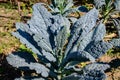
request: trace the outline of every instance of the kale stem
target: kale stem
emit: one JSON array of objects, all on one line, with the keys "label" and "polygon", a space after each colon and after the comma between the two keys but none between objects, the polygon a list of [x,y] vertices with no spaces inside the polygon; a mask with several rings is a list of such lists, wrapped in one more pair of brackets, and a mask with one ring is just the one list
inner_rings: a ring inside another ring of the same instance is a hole
[{"label": "kale stem", "polygon": [[110,16],[109,15],[113,10],[113,8],[112,8],[108,11],[107,11],[103,17],[103,23],[106,23]]}]

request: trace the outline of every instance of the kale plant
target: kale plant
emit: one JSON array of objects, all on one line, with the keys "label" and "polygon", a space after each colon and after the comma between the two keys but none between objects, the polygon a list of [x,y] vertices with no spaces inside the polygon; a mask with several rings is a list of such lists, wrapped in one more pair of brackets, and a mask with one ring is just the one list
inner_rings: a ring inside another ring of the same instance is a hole
[{"label": "kale plant", "polygon": [[50,9],[53,15],[54,14],[62,14],[64,16],[68,16],[70,13],[78,11],[74,8],[72,8],[74,4],[73,1],[74,0],[51,0],[51,4],[47,6],[50,8]]},{"label": "kale plant", "polygon": [[[106,76],[104,72],[106,69],[110,67],[108,64],[100,62],[96,62],[96,58],[97,59],[107,52],[109,49],[113,47],[114,46],[110,43],[104,41],[103,38],[105,36],[106,32],[104,24],[103,25],[101,21],[98,21],[98,12],[99,11],[94,8],[87,13],[76,21],[71,28],[71,25],[68,19],[60,14],[54,15],[49,12],[48,11],[44,6],[43,4],[39,3],[38,3],[33,6],[33,14],[30,20],[26,23],[16,23],[16,25],[17,31],[12,33],[13,35],[19,39],[20,39],[21,43],[25,44],[27,48],[30,48],[34,54],[35,53],[37,56],[37,60],[30,54],[26,52],[16,52],[8,55],[6,59],[7,59],[8,63],[14,67],[23,71],[33,71],[37,74],[35,75],[28,76],[24,75],[19,78],[14,79],[17,80],[24,79],[27,80],[105,80]],[[79,66],[79,64],[84,62],[88,63],[83,66]]]},{"label": "kale plant", "polygon": [[[94,0],[95,5],[96,7],[100,12],[102,21],[104,22],[102,23],[106,23],[105,24],[109,22],[113,22],[112,23],[114,27],[115,29],[116,27],[116,30],[118,37],[109,41],[110,43],[114,45],[115,49],[116,47],[119,48],[120,48],[120,19],[112,16],[117,13],[119,14],[120,12],[120,0]],[[112,28],[112,25],[111,26]]]},{"label": "kale plant", "polygon": [[114,18],[111,16],[116,13],[119,13],[120,11],[119,6],[120,8],[120,1],[118,0],[94,0],[94,4],[97,9],[99,10],[102,17],[103,20],[104,18],[104,23],[107,19],[108,21],[110,18]]},{"label": "kale plant", "polygon": [[47,6],[50,8],[50,9],[53,15],[54,14],[61,14],[66,17],[67,16],[69,16],[69,14],[74,13],[78,13],[79,15],[79,12],[88,12],[88,9],[87,8],[83,6],[73,7],[75,2],[72,1],[74,0],[51,0],[51,4]]}]

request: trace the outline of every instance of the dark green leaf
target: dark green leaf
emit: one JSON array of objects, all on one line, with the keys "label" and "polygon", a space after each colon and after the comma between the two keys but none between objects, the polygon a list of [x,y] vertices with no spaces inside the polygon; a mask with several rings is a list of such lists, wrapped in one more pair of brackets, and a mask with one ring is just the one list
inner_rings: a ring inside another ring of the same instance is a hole
[{"label": "dark green leaf", "polygon": [[104,54],[110,49],[113,47],[112,44],[111,44],[107,42],[102,41],[98,41],[94,42],[94,41],[90,43],[85,49],[85,51],[86,51],[95,58],[97,59],[98,58]]},{"label": "dark green leaf", "polygon": [[69,54],[69,53],[72,49],[72,48],[78,44],[85,36],[89,34],[89,33],[94,27],[96,23],[98,15],[98,12],[95,8],[93,9],[87,13],[85,13],[87,14],[83,16],[75,22],[72,28],[71,37],[68,44],[67,49],[65,53],[65,55]]}]

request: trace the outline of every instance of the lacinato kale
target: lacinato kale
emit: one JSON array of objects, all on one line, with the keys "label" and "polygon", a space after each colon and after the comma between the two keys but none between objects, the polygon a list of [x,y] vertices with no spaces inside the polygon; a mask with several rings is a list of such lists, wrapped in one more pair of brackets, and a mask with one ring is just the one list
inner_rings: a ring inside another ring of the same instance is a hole
[{"label": "lacinato kale", "polygon": [[[104,54],[111,48],[113,47],[113,42],[105,42],[103,39],[106,33],[105,25],[100,21],[101,22],[96,21],[98,20],[98,10],[96,10],[96,8],[91,9],[91,10],[80,18],[75,21],[74,22],[72,26],[69,21],[68,18],[64,17],[60,14],[54,15],[49,12],[44,6],[43,4],[39,3],[38,3],[33,6],[33,14],[30,20],[26,23],[16,23],[16,32],[11,33],[17,38],[20,39],[21,43],[26,45],[27,48],[31,49],[33,53],[37,55],[38,60],[35,60],[33,56],[30,54],[26,52],[17,52],[13,54],[9,54],[6,59],[7,59],[8,63],[14,67],[23,71],[35,71],[36,75],[37,73],[39,75],[31,76],[27,76],[25,75],[15,79],[16,80],[24,79],[27,80],[45,80],[49,79],[54,80],[100,80],[105,80],[106,77],[104,71],[110,66],[104,63],[97,63],[96,60],[97,59]],[[82,67],[76,67],[77,64],[78,66],[78,63],[89,62],[87,61],[91,62]]]}]

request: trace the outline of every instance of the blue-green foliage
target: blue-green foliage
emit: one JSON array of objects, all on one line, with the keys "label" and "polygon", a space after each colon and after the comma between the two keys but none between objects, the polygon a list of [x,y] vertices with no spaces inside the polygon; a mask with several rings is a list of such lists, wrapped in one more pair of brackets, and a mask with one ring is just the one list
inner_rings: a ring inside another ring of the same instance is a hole
[{"label": "blue-green foliage", "polygon": [[[76,20],[72,26],[72,29],[70,29],[70,24],[69,20],[61,15],[62,14],[53,15],[49,12],[47,10],[42,3],[38,3],[33,6],[33,15],[30,20],[26,23],[17,23],[16,25],[17,31],[12,33],[13,35],[19,39],[24,44],[34,52],[38,57],[38,61],[34,60],[34,59],[31,55],[30,59],[29,56],[32,54],[17,52],[19,53],[10,54],[7,56],[7,60],[10,65],[19,69],[26,70],[35,70],[35,72],[40,75],[34,76],[24,76],[20,78],[16,78],[16,80],[25,79],[38,80],[42,79],[48,80],[46,79],[59,80],[70,80],[68,79],[75,80],[104,80],[106,77],[104,71],[105,70],[110,67],[109,66],[109,65],[102,63],[97,63],[95,60],[105,53],[111,48],[112,48],[112,44],[107,42],[103,41],[103,38],[106,32],[105,27],[101,22],[97,22],[98,18],[98,12],[99,11],[94,8],[80,18]],[[91,63],[83,67],[77,68],[76,67],[77,64],[83,62],[87,62],[85,61],[90,61]]]},{"label": "blue-green foliage", "polygon": [[113,25],[110,26],[114,26],[116,29],[118,33],[118,37],[120,37],[120,20],[112,16],[113,15],[117,13],[119,14],[120,12],[120,0],[94,0],[94,4],[96,8],[100,11],[101,16],[101,20],[102,18],[104,23],[108,22],[109,23],[108,21],[111,20],[113,24]]},{"label": "blue-green foliage", "polygon": [[75,72],[68,76],[63,78],[63,80],[70,80],[68,79],[75,80],[105,80],[106,77],[104,71],[105,70],[110,67],[109,66],[109,65],[105,63],[93,63],[91,64],[90,64],[84,67],[81,73],[79,73],[79,74]]},{"label": "blue-green foliage", "polygon": [[72,13],[70,12],[74,12],[77,11],[73,8],[72,8],[74,4],[73,0],[51,0],[51,2],[50,6],[48,6],[51,10],[53,14],[59,14],[59,13],[63,15],[64,16],[68,16],[68,14]]},{"label": "blue-green foliage", "polygon": [[84,6],[79,6],[78,9],[79,11],[84,12],[88,12],[88,9]]},{"label": "blue-green foliage", "polygon": [[120,20],[117,18],[113,17],[114,14],[118,13],[119,15],[120,11],[120,0],[94,0],[94,1],[96,8],[98,8],[102,16],[104,24],[105,23],[107,23],[105,22],[109,23],[109,19],[111,21],[113,25],[111,25],[111,27],[114,26],[116,29],[117,34],[117,38],[114,39],[109,41],[114,47],[120,48]]},{"label": "blue-green foliage", "polygon": [[98,58],[102,55],[103,55],[103,53],[107,52],[108,49],[112,48],[113,45],[109,43],[101,41],[98,41],[90,43],[86,49],[85,50],[95,58],[97,59]]},{"label": "blue-green foliage", "polygon": [[115,38],[117,39],[113,39],[110,41],[111,45],[112,43],[114,47],[120,48],[120,38]]}]

